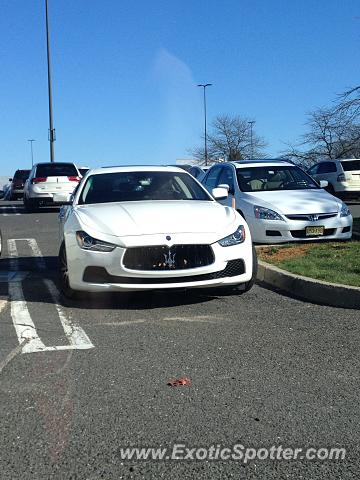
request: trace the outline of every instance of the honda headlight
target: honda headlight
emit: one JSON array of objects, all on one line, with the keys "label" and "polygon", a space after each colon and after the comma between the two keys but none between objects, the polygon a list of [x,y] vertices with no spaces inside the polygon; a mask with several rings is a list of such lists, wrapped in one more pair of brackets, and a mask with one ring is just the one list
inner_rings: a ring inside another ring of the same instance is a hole
[{"label": "honda headlight", "polygon": [[340,217],[345,217],[350,215],[351,213],[348,207],[345,203],[343,203],[340,211]]},{"label": "honda headlight", "polygon": [[284,220],[281,215],[274,211],[270,209],[264,207],[258,206],[254,206],[254,214],[257,219],[272,220],[277,220],[284,221]]},{"label": "honda headlight", "polygon": [[109,252],[113,251],[116,247],[116,245],[103,241],[94,238],[89,235],[83,231],[77,231],[76,236],[78,244],[82,249],[90,251]]},{"label": "honda headlight", "polygon": [[245,227],[241,224],[234,233],[218,241],[219,244],[223,247],[233,246],[241,243],[244,242],[245,238]]}]

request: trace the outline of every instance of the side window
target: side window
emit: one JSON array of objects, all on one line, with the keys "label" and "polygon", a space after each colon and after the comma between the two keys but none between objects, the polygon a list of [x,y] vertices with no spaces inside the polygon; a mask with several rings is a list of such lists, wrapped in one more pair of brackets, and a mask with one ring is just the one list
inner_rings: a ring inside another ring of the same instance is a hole
[{"label": "side window", "polygon": [[320,164],[319,165],[318,172],[316,172],[320,174],[323,173],[332,173],[337,171],[335,163],[331,162],[324,162]]},{"label": "side window", "polygon": [[208,174],[204,183],[207,188],[207,189],[211,190],[211,189],[216,187],[218,183],[217,180],[218,179],[221,168],[222,167],[217,166],[210,169]]},{"label": "side window", "polygon": [[234,180],[233,173],[230,167],[224,167],[221,171],[217,184],[219,185],[221,184],[225,184],[229,185],[230,189],[230,191],[234,191]]},{"label": "side window", "polygon": [[319,164],[315,165],[309,169],[307,173],[311,175],[317,174],[318,172]]}]

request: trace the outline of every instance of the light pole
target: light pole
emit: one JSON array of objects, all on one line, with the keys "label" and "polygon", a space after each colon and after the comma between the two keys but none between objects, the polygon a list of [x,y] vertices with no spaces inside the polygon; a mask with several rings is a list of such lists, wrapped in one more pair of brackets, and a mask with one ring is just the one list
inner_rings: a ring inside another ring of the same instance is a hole
[{"label": "light pole", "polygon": [[207,142],[207,122],[206,103],[206,87],[213,85],[210,83],[206,83],[208,84],[200,84],[196,85],[199,87],[203,87],[203,92],[204,112],[204,134],[205,162],[206,167],[208,165],[208,161]]},{"label": "light pole", "polygon": [[253,158],[253,153],[254,155],[253,148],[253,126],[255,123],[255,121],[249,121],[248,123],[250,126],[250,138],[251,154],[251,161]]},{"label": "light pole", "polygon": [[46,25],[47,47],[47,60],[48,82],[48,91],[49,113],[49,130],[50,152],[50,161],[54,163],[54,148],[55,134],[55,130],[53,126],[53,121],[52,98],[52,92],[51,73],[50,50],[50,36],[48,14],[48,0],[45,0],[46,20]]},{"label": "light pole", "polygon": [[33,166],[33,142],[37,140],[31,139],[29,139],[28,142],[30,142],[31,150],[31,158],[32,168]]}]

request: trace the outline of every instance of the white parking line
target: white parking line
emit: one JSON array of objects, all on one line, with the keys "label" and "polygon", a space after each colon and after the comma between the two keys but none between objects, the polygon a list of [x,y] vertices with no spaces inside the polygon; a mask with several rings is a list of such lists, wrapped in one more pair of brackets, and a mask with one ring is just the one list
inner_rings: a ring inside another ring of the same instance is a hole
[{"label": "white parking line", "polygon": [[[38,334],[24,298],[23,288],[21,282],[14,282],[9,283],[9,294],[11,305],[11,315],[19,343],[22,346],[21,353],[31,353],[45,351],[69,350],[94,348],[94,346],[83,329],[69,321],[59,303],[59,293],[55,285],[51,280],[45,279],[44,282],[51,296],[66,337],[69,341],[69,345],[51,346],[47,346],[43,343]],[[44,270],[46,266],[40,250],[35,239],[8,239],[8,250],[10,258],[10,265],[17,272],[19,268],[18,253],[16,241],[24,241],[28,243],[33,254],[37,259],[37,265],[40,270]]]},{"label": "white parking line", "polygon": [[[13,206],[9,205],[11,206],[6,206],[1,209],[6,210],[7,213],[2,213],[3,216],[17,215],[21,215],[21,214],[18,210],[16,206]],[[10,209],[10,213],[8,213],[8,209]]]},{"label": "white parking line", "polygon": [[42,270],[46,269],[46,265],[40,249],[35,239],[31,238],[20,238],[16,239],[8,239],[8,250],[10,258],[10,265],[13,270],[18,270],[18,252],[16,244],[17,241],[27,242],[29,246],[32,251],[33,255],[36,259],[36,263],[38,268]]},{"label": "white parking line", "polygon": [[22,353],[40,351],[47,349],[38,335],[34,324],[29,313],[26,302],[24,298],[22,286],[21,282],[9,283],[9,294],[11,305],[11,315],[18,339],[20,345],[25,339],[27,342],[22,349]]},{"label": "white parking line", "polygon": [[93,348],[94,346],[85,332],[81,327],[70,322],[67,318],[62,308],[59,304],[59,293],[55,285],[51,280],[45,279],[45,283],[48,289],[53,300],[66,336],[71,344],[75,348],[82,349],[86,349]]},{"label": "white parking line", "polygon": [[0,300],[0,314],[1,312],[7,305],[8,301],[6,300]]}]

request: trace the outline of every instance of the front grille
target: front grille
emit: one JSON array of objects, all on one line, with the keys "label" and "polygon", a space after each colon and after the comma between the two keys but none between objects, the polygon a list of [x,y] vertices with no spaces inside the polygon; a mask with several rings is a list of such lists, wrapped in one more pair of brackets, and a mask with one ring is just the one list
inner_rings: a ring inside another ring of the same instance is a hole
[{"label": "front grille", "polygon": [[333,212],[335,213],[330,213],[310,214],[293,214],[285,216],[290,220],[311,221],[323,220],[326,219],[335,217],[338,215],[337,212]]},{"label": "front grille", "polygon": [[125,253],[123,260],[124,267],[132,270],[149,271],[178,270],[197,268],[211,265],[215,260],[213,251],[210,245],[175,245],[171,247],[165,246],[152,246],[128,248]]},{"label": "front grille", "polygon": [[328,236],[331,236],[335,234],[336,230],[335,228],[331,229],[324,229],[324,234],[319,236],[314,237],[308,236],[306,234],[306,230],[294,230],[290,231],[292,237],[297,238],[310,238],[308,239],[315,238],[320,238]]},{"label": "front grille", "polygon": [[185,283],[198,281],[213,280],[229,277],[233,277],[245,273],[245,265],[242,259],[230,260],[224,270],[207,274],[178,277],[142,278],[110,275],[104,267],[86,267],[83,277],[83,281],[89,283],[94,283],[103,284],[107,283],[120,284],[158,284],[181,283]]}]

